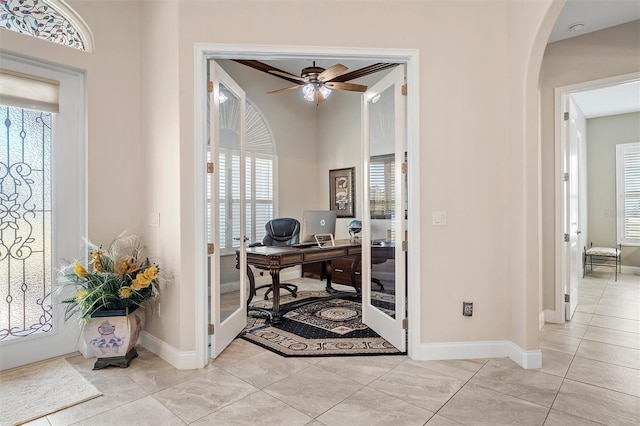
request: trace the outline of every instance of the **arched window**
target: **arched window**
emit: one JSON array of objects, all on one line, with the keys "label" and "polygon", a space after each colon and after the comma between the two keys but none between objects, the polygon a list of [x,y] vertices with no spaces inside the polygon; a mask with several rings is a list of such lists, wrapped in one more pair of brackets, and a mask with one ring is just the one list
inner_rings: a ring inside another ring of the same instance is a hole
[{"label": "arched window", "polygon": [[[263,115],[251,101],[247,99],[245,123],[246,129],[245,154],[246,186],[245,190],[246,208],[246,227],[245,234],[250,241],[262,241],[265,233],[264,224],[274,217],[275,211],[276,178],[277,160],[272,133]],[[233,229],[238,229],[240,225],[240,217],[236,212],[240,202],[238,198],[239,192],[231,187],[231,183],[221,178],[220,207],[220,216],[230,214]],[[231,98],[225,102],[224,112],[220,116],[220,128],[225,137],[231,139],[240,137],[236,134],[239,107],[234,104],[238,102],[236,98]],[[219,169],[224,170],[229,163],[232,168],[239,167],[239,152],[226,148],[224,143],[219,150]],[[234,253],[240,241],[233,241],[231,235],[227,235],[225,227],[225,221],[221,221],[220,236],[220,249],[226,253]],[[230,147],[236,144],[225,144]]]},{"label": "arched window", "polygon": [[62,0],[2,0],[0,4],[0,27],[70,47],[89,52],[93,51],[93,39],[89,28],[80,16]]}]

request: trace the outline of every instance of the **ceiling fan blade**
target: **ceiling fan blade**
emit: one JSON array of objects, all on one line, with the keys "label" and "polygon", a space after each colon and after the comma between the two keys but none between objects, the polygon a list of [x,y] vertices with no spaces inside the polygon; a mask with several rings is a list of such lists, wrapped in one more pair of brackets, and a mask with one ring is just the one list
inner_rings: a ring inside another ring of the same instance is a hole
[{"label": "ceiling fan blade", "polygon": [[333,79],[332,81],[337,82],[344,82],[363,77],[367,75],[400,65],[397,63],[377,63],[372,65],[341,75]]},{"label": "ceiling fan blade", "polygon": [[315,90],[314,93],[314,102],[317,104],[324,102],[326,98],[325,97],[319,90]]},{"label": "ceiling fan blade", "polygon": [[268,73],[273,74],[290,79],[293,79],[299,81],[305,82],[306,80],[298,76],[296,76],[286,72],[278,70],[269,70]]},{"label": "ceiling fan blade", "polygon": [[[244,60],[234,59],[233,61],[237,62],[257,70],[271,75],[276,75],[269,72],[273,70],[282,72],[289,76],[289,74],[284,71],[272,66],[262,62],[255,60]],[[299,80],[299,76],[292,76],[293,78],[287,76],[281,75],[277,76],[293,83],[297,83]]]},{"label": "ceiling fan blade", "polygon": [[267,94],[279,93],[280,92],[298,89],[299,88],[304,87],[304,85],[294,85],[296,86],[292,86],[275,90],[267,92]]},{"label": "ceiling fan blade", "polygon": [[368,88],[367,86],[353,83],[337,82],[327,82],[323,84],[328,88],[336,90],[352,91],[359,92],[365,92]]},{"label": "ceiling fan blade", "polygon": [[341,64],[337,64],[322,72],[322,73],[318,75],[318,81],[323,82],[327,82],[337,77],[345,72],[348,68]]}]

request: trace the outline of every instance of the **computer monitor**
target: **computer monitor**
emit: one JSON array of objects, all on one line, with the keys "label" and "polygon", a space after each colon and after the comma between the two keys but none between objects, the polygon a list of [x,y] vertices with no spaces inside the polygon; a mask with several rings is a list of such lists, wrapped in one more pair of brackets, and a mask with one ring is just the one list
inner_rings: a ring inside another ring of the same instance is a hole
[{"label": "computer monitor", "polygon": [[335,234],[336,215],[336,211],[324,210],[307,210],[303,212],[302,225],[300,235],[300,243],[316,243],[315,234]]}]

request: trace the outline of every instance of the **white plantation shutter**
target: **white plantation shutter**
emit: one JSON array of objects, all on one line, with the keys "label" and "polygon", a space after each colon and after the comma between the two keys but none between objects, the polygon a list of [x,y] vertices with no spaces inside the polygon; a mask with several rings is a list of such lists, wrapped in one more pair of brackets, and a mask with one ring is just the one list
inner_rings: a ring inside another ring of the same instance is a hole
[{"label": "white plantation shutter", "polygon": [[372,157],[370,163],[370,209],[372,218],[391,218],[394,212],[393,210],[395,203],[395,186],[393,181],[395,174],[395,163],[394,156],[385,155],[385,156]]},{"label": "white plantation shutter", "polygon": [[[274,176],[275,150],[271,132],[264,118],[251,103],[247,102],[246,114],[245,181],[244,195],[246,200],[246,225],[245,234],[249,242],[261,242],[265,233],[264,224],[274,217],[274,199],[275,185]],[[218,168],[220,177],[220,218],[230,215],[227,221],[233,228],[233,232],[223,228],[225,221],[220,219],[220,248],[222,253],[229,254],[234,253],[241,241],[232,241],[232,235],[239,235],[240,221],[240,201],[241,189],[238,182],[233,182],[229,177],[238,173],[240,164],[238,153],[220,147],[220,155]],[[233,128],[232,122],[226,127],[224,120],[220,123],[223,128]],[[231,168],[226,170],[225,165]]]},{"label": "white plantation shutter", "polygon": [[617,176],[616,192],[618,204],[617,220],[618,234],[618,242],[624,245],[640,246],[640,143],[616,144],[616,172]]}]

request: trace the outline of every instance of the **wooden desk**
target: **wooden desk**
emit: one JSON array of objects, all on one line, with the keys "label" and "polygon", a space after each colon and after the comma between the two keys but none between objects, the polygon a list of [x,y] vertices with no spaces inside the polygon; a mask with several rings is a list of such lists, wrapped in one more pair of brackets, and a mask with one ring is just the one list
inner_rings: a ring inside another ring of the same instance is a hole
[{"label": "wooden desk", "polygon": [[[250,286],[247,307],[249,306],[255,291],[255,280],[250,265],[269,270],[272,279],[273,293],[273,307],[271,311],[272,320],[275,324],[280,321],[280,272],[283,268],[304,264],[325,261],[327,278],[326,291],[333,293],[337,291],[331,286],[331,278],[332,270],[331,261],[337,258],[354,255],[361,256],[361,247],[359,243],[353,243],[348,240],[337,240],[335,246],[323,247],[296,248],[288,246],[281,247],[267,246],[260,246],[247,248],[247,272]],[[236,267],[239,268],[238,257],[239,253],[236,253]]]}]

